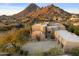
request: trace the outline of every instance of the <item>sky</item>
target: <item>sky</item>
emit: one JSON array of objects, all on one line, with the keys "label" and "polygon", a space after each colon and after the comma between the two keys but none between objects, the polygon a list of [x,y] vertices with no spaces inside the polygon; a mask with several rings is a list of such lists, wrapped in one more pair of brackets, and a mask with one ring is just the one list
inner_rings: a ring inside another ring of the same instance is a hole
[{"label": "sky", "polygon": [[[29,4],[30,3],[0,3],[0,15],[12,15],[20,12],[26,8]],[[72,13],[79,14],[79,3],[52,3],[55,5],[63,9],[68,12]],[[37,3],[38,6],[43,7],[47,6],[48,5],[52,5],[49,3]]]}]

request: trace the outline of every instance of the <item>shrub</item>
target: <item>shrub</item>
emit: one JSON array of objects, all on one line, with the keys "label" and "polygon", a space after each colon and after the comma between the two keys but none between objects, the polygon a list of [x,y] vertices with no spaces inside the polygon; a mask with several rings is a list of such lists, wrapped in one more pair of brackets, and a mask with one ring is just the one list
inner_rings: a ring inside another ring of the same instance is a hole
[{"label": "shrub", "polygon": [[66,27],[68,31],[69,31],[76,34],[77,35],[79,35],[79,27],[78,27],[71,25],[67,25]]},{"label": "shrub", "polygon": [[46,53],[44,54],[46,55],[53,56],[62,55],[63,54],[63,50],[58,48],[52,48]]},{"label": "shrub", "polygon": [[68,53],[74,56],[79,56],[79,48],[74,48],[70,50],[69,49]]},{"label": "shrub", "polygon": [[[16,52],[17,54],[19,50],[20,52],[20,48],[19,47],[25,43],[25,41],[26,43],[29,38],[29,32],[25,29],[18,29],[20,30],[11,31],[7,33],[4,35],[0,36],[0,46],[1,50],[0,51],[4,51],[11,52],[11,53]],[[13,44],[13,48],[9,49],[6,49],[6,44],[9,44],[7,43],[12,43]],[[7,34],[8,34],[8,35],[7,36]],[[12,51],[13,51],[13,52],[12,52]]]},{"label": "shrub", "polygon": [[19,45],[20,45],[29,40],[30,35],[29,31],[28,31],[25,29],[19,29],[21,30],[17,30],[11,34],[12,36],[12,40],[11,40],[14,44]]}]

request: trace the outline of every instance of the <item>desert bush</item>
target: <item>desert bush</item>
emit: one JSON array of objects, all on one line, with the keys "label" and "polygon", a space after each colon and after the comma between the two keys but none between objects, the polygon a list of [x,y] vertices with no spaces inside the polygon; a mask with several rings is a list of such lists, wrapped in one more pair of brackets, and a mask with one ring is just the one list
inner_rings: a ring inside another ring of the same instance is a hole
[{"label": "desert bush", "polygon": [[70,50],[69,49],[68,54],[75,56],[79,56],[79,48],[74,48]]},{"label": "desert bush", "polygon": [[19,29],[21,30],[17,30],[11,34],[13,36],[11,38],[14,40],[23,40],[21,41],[25,40],[28,40],[30,35],[30,31],[25,29]]},{"label": "desert bush", "polygon": [[[29,38],[29,31],[25,29],[21,29],[19,30],[11,31],[7,33],[4,35],[0,36],[0,50],[3,51],[13,53],[14,52],[14,53],[17,52],[17,54],[20,50],[20,48],[19,47],[25,43],[26,43]],[[6,49],[6,44],[9,44],[7,43],[12,43],[13,44],[13,48]],[[13,51],[13,52],[12,52],[12,51]]]},{"label": "desert bush", "polygon": [[58,48],[51,48],[48,52],[44,52],[44,55],[53,56],[62,55],[63,54],[63,50],[62,50]]},{"label": "desert bush", "polygon": [[30,36],[30,32],[28,30],[24,29],[19,29],[21,30],[17,30],[11,34],[12,36],[12,40],[11,41],[17,44],[20,44],[26,42],[24,41],[28,41]]},{"label": "desert bush", "polygon": [[71,25],[65,25],[65,26],[67,29],[69,31],[76,34],[77,35],[79,35],[79,27],[78,27]]}]

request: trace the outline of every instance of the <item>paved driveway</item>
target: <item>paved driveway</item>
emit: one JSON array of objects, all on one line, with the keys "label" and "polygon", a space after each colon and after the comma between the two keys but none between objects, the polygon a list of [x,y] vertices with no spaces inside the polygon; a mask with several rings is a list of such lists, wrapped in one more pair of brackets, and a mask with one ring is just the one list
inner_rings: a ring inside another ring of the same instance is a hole
[{"label": "paved driveway", "polygon": [[39,50],[46,51],[50,49],[51,48],[58,47],[58,45],[56,41],[55,41],[49,40],[51,41],[46,41],[34,42],[23,45],[22,48],[23,51],[29,51],[29,53],[34,52],[32,51]]}]

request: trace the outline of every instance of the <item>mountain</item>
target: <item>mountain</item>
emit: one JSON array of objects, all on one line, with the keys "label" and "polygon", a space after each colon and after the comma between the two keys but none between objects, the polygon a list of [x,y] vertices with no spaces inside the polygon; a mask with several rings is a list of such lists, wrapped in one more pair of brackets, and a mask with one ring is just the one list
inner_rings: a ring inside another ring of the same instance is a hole
[{"label": "mountain", "polygon": [[28,17],[32,18],[32,19],[36,18],[40,20],[50,19],[54,20],[52,19],[57,19],[55,20],[59,19],[66,20],[72,15],[66,11],[65,11],[62,9],[52,4],[45,7],[41,7],[41,8],[35,4],[33,3],[29,5],[29,6],[19,13],[14,15],[13,16],[22,20],[23,18],[23,20],[27,18]]},{"label": "mountain", "polygon": [[38,8],[40,7],[33,3],[29,5],[26,9],[27,10],[30,12],[32,12],[32,11],[37,9]]},{"label": "mountain", "polygon": [[32,12],[28,14],[29,17],[41,19],[49,19],[49,18],[53,19],[56,18],[54,19],[59,18],[65,19],[69,18],[69,17],[71,14],[56,6],[52,4],[51,5],[37,9],[37,10]]},{"label": "mountain", "polygon": [[12,16],[20,17],[23,17],[30,13],[40,7],[33,3],[31,4],[26,8],[22,11]]}]

